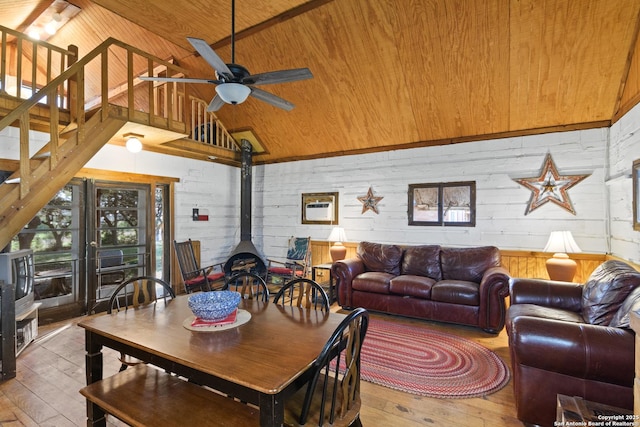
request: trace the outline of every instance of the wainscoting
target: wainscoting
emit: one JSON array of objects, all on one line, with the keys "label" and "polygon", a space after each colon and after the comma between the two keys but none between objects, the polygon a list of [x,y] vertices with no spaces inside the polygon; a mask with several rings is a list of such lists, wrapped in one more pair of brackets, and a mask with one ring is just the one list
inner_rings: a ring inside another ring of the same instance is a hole
[{"label": "wainscoting", "polygon": [[[549,279],[544,262],[553,254],[542,252],[505,250],[501,252],[503,266],[508,269],[512,277],[538,278]],[[596,254],[581,253],[577,254],[571,254],[571,258],[577,262],[578,266],[574,281],[582,284],[589,276],[597,266],[606,260],[616,258],[605,254]],[[326,241],[320,241],[312,240],[312,261],[313,265],[331,262],[329,251],[330,243]],[[357,242],[347,242],[343,245],[347,248],[347,257],[351,257],[356,256]],[[640,270],[638,266],[630,263],[631,265]]]}]

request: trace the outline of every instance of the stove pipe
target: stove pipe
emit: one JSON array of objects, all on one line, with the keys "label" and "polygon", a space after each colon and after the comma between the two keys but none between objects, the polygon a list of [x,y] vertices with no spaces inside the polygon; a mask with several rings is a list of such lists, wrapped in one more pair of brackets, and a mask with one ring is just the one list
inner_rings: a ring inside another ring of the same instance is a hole
[{"label": "stove pipe", "polygon": [[248,271],[263,276],[266,274],[266,265],[256,248],[252,242],[251,229],[252,182],[252,145],[245,139],[241,139],[241,195],[240,212],[241,216],[240,221],[240,241],[230,255],[224,266],[225,274],[228,276],[241,271]]}]

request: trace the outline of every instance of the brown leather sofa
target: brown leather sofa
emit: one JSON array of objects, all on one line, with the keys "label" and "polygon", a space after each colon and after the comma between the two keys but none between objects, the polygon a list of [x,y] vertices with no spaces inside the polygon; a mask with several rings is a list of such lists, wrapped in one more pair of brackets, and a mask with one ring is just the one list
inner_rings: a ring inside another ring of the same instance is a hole
[{"label": "brown leather sofa", "polygon": [[436,245],[406,246],[361,242],[357,249],[357,257],[335,262],[332,267],[332,272],[337,281],[338,302],[343,308],[363,307],[370,310],[446,322],[475,326],[491,333],[497,333],[504,327],[506,307],[505,299],[508,294],[509,273],[501,264],[500,251],[494,247],[449,248]]},{"label": "brown leather sofa", "polygon": [[584,285],[535,279],[511,279],[511,305],[508,310],[506,327],[508,335],[518,420],[529,425],[553,426],[556,419],[556,395],[579,396],[588,400],[633,410],[634,354],[634,333],[629,327],[629,312],[640,309],[640,273],[624,262],[611,260],[599,265]]}]

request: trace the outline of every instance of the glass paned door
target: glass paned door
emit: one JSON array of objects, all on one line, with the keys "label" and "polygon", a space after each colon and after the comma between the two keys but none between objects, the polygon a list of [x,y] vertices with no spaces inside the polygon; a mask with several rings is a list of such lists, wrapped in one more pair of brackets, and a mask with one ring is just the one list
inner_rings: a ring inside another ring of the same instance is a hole
[{"label": "glass paned door", "polygon": [[88,262],[87,273],[88,291],[90,312],[106,310],[106,302],[115,288],[125,280],[154,271],[151,253],[151,233],[154,227],[150,219],[150,185],[101,182],[96,182],[90,192],[92,196],[91,205],[92,211],[86,216],[93,219],[88,234],[92,239],[87,246]]}]

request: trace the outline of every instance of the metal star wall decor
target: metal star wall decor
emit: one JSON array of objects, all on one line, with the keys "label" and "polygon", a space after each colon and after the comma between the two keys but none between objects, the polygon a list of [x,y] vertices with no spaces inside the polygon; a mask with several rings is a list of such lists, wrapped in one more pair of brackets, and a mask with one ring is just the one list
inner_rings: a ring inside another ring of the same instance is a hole
[{"label": "metal star wall decor", "polygon": [[550,154],[551,153],[547,153],[539,176],[530,178],[515,179],[515,181],[532,191],[531,197],[524,215],[526,215],[541,206],[549,202],[553,202],[564,209],[575,215],[576,213],[568,194],[568,190],[591,174],[579,175],[561,175],[559,174]]},{"label": "metal star wall decor", "polygon": [[378,209],[377,204],[384,198],[379,196],[374,196],[372,188],[370,186],[366,196],[357,197],[359,201],[363,204],[362,211],[361,213],[364,214],[367,210],[371,210],[378,215]]}]

